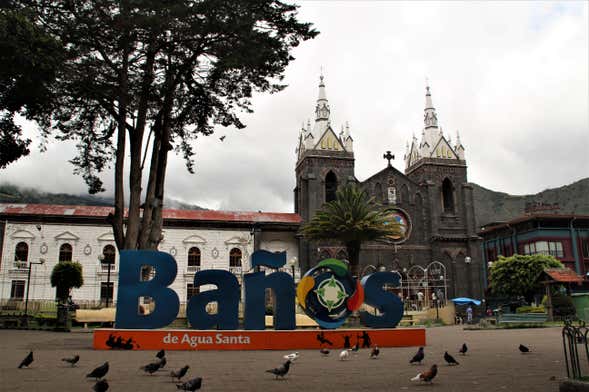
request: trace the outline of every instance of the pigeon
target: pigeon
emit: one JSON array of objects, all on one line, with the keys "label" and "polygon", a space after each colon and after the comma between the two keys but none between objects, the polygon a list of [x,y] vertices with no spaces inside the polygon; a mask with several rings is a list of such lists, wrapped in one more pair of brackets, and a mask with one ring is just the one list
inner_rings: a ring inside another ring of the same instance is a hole
[{"label": "pigeon", "polygon": [[459,365],[459,364],[455,359],[454,357],[453,357],[446,351],[444,355],[444,359],[448,364],[449,365]]},{"label": "pigeon", "polygon": [[186,365],[185,366],[176,371],[172,371],[170,372],[170,376],[173,378],[177,378],[179,382],[184,376],[185,376],[190,366]]},{"label": "pigeon", "polygon": [[420,373],[418,373],[415,377],[411,378],[411,381],[422,381],[431,383],[433,379],[437,374],[437,366],[435,363],[430,369],[430,370]]},{"label": "pigeon", "polygon": [[24,358],[18,367],[18,368],[27,367],[32,363],[34,359],[33,356],[33,351],[30,351],[28,355]]},{"label": "pigeon", "polygon": [[109,368],[109,364],[110,363],[106,362],[104,364],[94,369],[93,371],[86,375],[86,377],[91,377],[96,378],[96,380],[103,378],[108,372]]},{"label": "pigeon", "polygon": [[165,366],[167,363],[166,357],[162,357],[159,362],[159,369],[162,370]]},{"label": "pigeon", "polygon": [[79,355],[75,355],[74,357],[70,358],[62,358],[62,361],[72,364],[71,365],[73,368],[79,360],[80,358],[80,356]]},{"label": "pigeon", "polygon": [[283,365],[277,368],[266,370],[266,372],[274,374],[277,380],[279,376],[283,378],[288,372],[290,367],[291,361],[287,360]]},{"label": "pigeon", "polygon": [[161,358],[165,357],[165,350],[162,349],[156,353],[156,357],[161,359]]},{"label": "pigeon", "polygon": [[530,352],[530,349],[527,347],[521,344],[519,346],[519,351],[522,353],[526,353]]},{"label": "pigeon", "polygon": [[224,140],[226,137],[226,135],[224,135],[219,138],[220,141],[224,141]]},{"label": "pigeon", "polygon": [[330,350],[325,348],[321,348],[320,351],[320,352],[322,355],[323,356],[328,356],[330,354]]},{"label": "pigeon", "polygon": [[202,379],[201,377],[197,377],[195,378],[190,380],[182,384],[176,384],[177,388],[178,389],[186,391],[195,391],[201,388],[202,383]]},{"label": "pigeon", "polygon": [[284,356],[283,358],[292,362],[296,361],[299,357],[299,352],[293,352],[295,353],[291,353]]},{"label": "pigeon", "polygon": [[376,359],[378,356],[380,351],[378,347],[379,346],[374,346],[372,350],[370,356],[371,359]]},{"label": "pigeon", "polygon": [[466,344],[467,343],[463,343],[463,344],[460,350],[459,351],[460,354],[465,355],[466,355],[467,350],[468,352],[468,348]]},{"label": "pigeon", "polygon": [[106,379],[102,379],[104,380],[97,381],[95,385],[93,386],[93,390],[96,392],[105,392],[109,389],[109,385]]},{"label": "pigeon", "polygon": [[341,361],[348,360],[350,356],[350,350],[352,349],[345,349],[341,351],[339,355],[339,358]]},{"label": "pigeon", "polygon": [[160,368],[160,362],[155,362],[153,363],[149,363],[149,364],[142,367],[140,369],[151,375],[155,372]]},{"label": "pigeon", "polygon": [[420,365],[424,358],[424,348],[420,346],[417,352],[409,362],[410,364],[418,362]]}]

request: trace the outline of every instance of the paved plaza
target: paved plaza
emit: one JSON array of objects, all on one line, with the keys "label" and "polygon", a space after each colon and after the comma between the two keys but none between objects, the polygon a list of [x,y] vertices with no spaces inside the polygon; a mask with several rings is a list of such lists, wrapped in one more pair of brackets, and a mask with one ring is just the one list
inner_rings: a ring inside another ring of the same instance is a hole
[{"label": "paved plaza", "polygon": [[[379,360],[369,360],[369,350],[364,349],[345,363],[337,359],[339,350],[335,350],[330,357],[322,357],[317,350],[304,350],[284,381],[276,380],[264,370],[278,366],[287,352],[270,351],[216,352],[167,352],[167,368],[179,368],[186,364],[190,365],[188,376],[203,376],[203,390],[212,391],[419,391],[558,391],[558,382],[566,376],[560,328],[472,331],[464,331],[460,326],[428,328],[425,360],[423,366],[407,364],[417,349],[413,348],[382,348]],[[91,391],[94,382],[84,377],[88,372],[105,361],[110,361],[110,370],[106,377],[111,387],[108,391],[177,391],[168,374],[170,369],[159,371],[153,376],[145,375],[139,367],[155,360],[155,351],[94,351],[91,347],[92,333],[63,333],[11,330],[0,330],[0,391]],[[438,376],[431,386],[408,381],[413,376],[435,363],[439,366]],[[29,369],[16,369],[30,349],[34,349],[35,360]],[[448,367],[442,358],[446,349],[460,362],[460,366]],[[71,368],[59,359],[79,354],[81,358],[77,368]],[[468,355],[464,357],[456,353],[464,341],[469,345]],[[517,348],[521,342],[533,350],[530,354],[522,355]]]}]

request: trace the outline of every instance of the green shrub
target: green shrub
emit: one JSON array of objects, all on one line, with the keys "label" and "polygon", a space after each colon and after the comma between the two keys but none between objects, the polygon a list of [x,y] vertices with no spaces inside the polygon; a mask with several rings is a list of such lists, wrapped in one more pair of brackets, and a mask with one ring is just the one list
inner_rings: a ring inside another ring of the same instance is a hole
[{"label": "green shrub", "polygon": [[544,306],[537,306],[539,307],[531,306],[521,306],[516,309],[516,313],[545,313],[545,309]]}]

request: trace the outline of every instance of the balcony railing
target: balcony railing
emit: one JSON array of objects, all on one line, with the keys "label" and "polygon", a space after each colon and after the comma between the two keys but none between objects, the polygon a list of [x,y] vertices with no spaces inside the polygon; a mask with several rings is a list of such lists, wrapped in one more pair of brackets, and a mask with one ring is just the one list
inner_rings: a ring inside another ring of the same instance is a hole
[{"label": "balcony railing", "polygon": [[193,273],[200,272],[201,268],[200,266],[189,266],[191,265],[187,266],[187,272],[189,273]]},{"label": "balcony railing", "polygon": [[13,268],[16,269],[20,270],[24,270],[28,269],[29,264],[25,261],[15,261],[13,264]]},{"label": "balcony railing", "polygon": [[114,263],[100,263],[100,272],[108,273],[107,272],[109,271],[109,265],[111,273],[115,271],[116,271],[116,264]]},{"label": "balcony railing", "polygon": [[231,266],[230,265],[229,270],[230,273],[240,275],[242,272],[242,267],[240,266]]}]

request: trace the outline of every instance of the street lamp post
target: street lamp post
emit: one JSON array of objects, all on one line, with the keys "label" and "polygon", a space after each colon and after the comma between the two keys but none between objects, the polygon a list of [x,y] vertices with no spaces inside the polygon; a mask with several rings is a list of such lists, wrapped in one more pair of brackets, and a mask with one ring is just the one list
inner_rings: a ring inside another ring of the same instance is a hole
[{"label": "street lamp post", "polygon": [[293,279],[294,282],[295,280],[295,267],[297,263],[298,260],[297,257],[292,257],[288,263],[291,267],[291,271]]},{"label": "street lamp post", "polygon": [[44,264],[45,260],[45,259],[41,258],[40,260],[39,258],[39,262],[35,262],[29,261],[28,271],[27,282],[27,286],[25,302],[25,322],[27,326],[28,324],[28,305],[30,286],[30,282],[32,266],[34,264],[40,265]]}]

